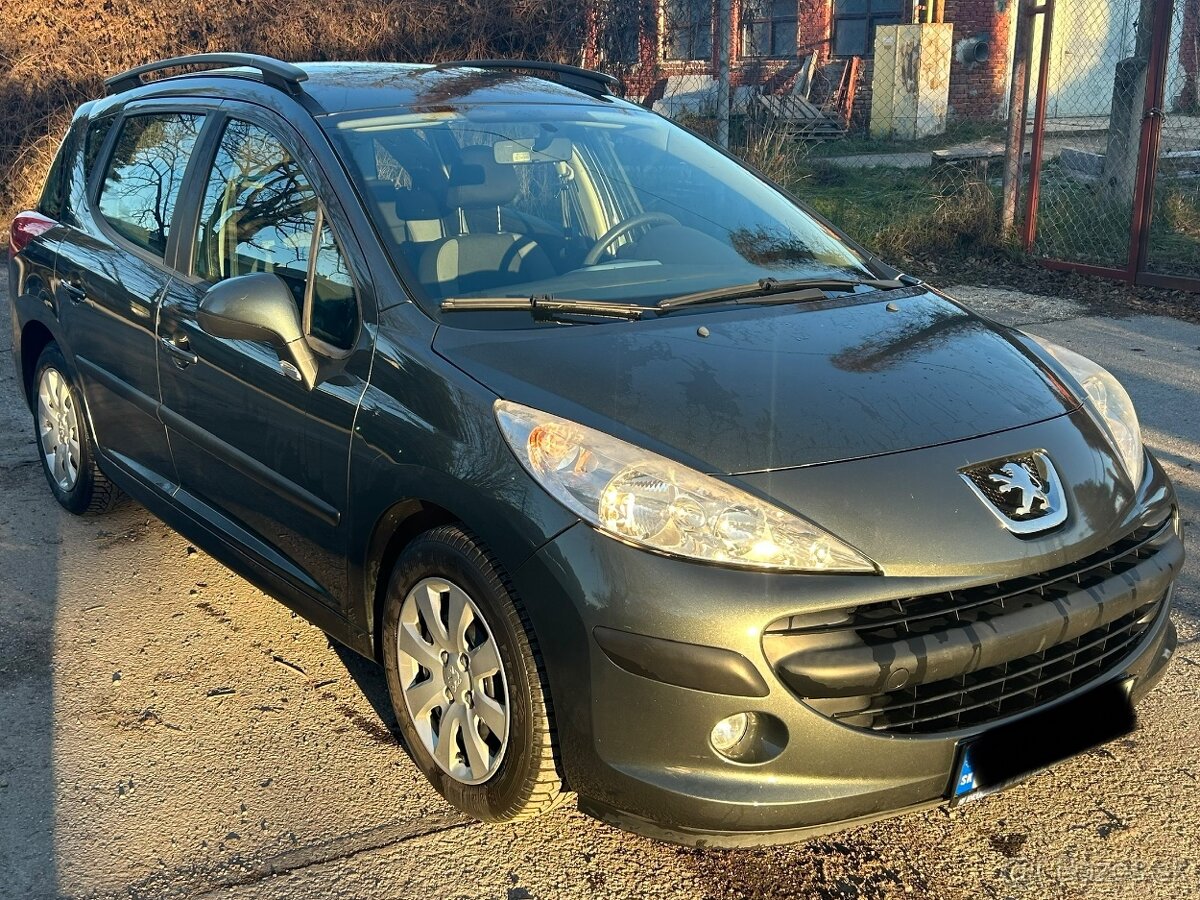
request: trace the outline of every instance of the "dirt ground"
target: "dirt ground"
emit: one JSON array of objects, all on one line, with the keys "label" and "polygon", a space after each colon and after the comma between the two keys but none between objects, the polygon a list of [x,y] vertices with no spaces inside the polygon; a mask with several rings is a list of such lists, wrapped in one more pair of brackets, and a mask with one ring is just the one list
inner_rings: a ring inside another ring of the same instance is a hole
[{"label": "dirt ground", "polygon": [[612,830],[568,808],[515,828],[468,824],[430,790],[390,734],[383,677],[373,665],[355,658],[132,504],[102,519],[75,519],[55,506],[36,460],[28,411],[21,405],[10,362],[6,300],[0,299],[0,596],[0,897],[431,898],[878,898],[1175,898],[1196,895],[1200,872],[1200,554],[1195,547],[1200,496],[1200,326],[1161,316],[1114,317],[1087,296],[1047,298],[1006,290],[962,288],[959,295],[993,315],[1097,357],[1126,383],[1140,408],[1147,439],[1179,486],[1192,555],[1176,596],[1181,649],[1165,680],[1140,708],[1140,729],[1129,737],[955,812],[940,810],[869,826],[803,845],[756,851],[699,851],[674,847]]}]

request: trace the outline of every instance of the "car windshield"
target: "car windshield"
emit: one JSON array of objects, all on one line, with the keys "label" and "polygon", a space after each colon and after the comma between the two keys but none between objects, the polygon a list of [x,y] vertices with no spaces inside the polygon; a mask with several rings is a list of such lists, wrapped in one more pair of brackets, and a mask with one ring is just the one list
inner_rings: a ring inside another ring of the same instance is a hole
[{"label": "car windshield", "polygon": [[667,298],[770,279],[834,278],[859,279],[873,276],[862,256],[776,189],[690,133],[649,112],[623,107],[496,104],[421,111],[375,111],[334,116],[326,125],[351,169],[388,251],[420,299],[433,307],[450,298],[545,297],[653,305]]}]

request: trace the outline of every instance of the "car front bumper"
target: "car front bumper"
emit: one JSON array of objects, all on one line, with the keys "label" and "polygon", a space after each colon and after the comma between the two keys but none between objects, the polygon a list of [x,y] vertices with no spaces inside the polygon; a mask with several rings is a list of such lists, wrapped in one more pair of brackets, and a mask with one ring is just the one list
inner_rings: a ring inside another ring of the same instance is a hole
[{"label": "car front bumper", "polygon": [[[1145,479],[1122,515],[1085,547],[1053,549],[1055,561],[1081,557],[1154,522],[1161,551],[1152,585],[1138,570],[1110,575],[1122,586],[1116,597],[1158,591],[1135,636],[1082,680],[1050,699],[989,721],[917,734],[850,726],[821,711],[789,685],[764,649],[768,626],[801,613],[976,587],[987,577],[792,576],[737,571],[666,558],[623,545],[579,523],[560,535],[519,569],[514,581],[533,618],[550,679],[560,744],[569,788],[579,794],[580,808],[609,823],[661,839],[696,846],[740,846],[797,841],[832,830],[947,802],[960,746],[992,727],[1070,700],[1106,681],[1131,678],[1134,703],[1161,679],[1177,642],[1170,618],[1171,586],[1184,557],[1174,494],[1160,466],[1150,458]],[[742,711],[772,716],[786,727],[786,744],[775,758],[753,765],[731,762],[712,749],[709,733],[719,720]],[[688,676],[686,654],[664,663],[654,650],[672,644],[730,652],[753,668],[701,664]],[[647,637],[639,664],[636,640],[624,657],[606,638],[614,632]],[[1024,572],[1004,571],[1005,579],[1047,568],[1028,560]]]}]

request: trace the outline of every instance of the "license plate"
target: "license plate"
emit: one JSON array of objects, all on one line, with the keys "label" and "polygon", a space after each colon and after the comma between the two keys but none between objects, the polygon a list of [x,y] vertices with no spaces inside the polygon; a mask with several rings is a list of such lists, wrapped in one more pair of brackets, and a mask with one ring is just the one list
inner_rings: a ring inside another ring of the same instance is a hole
[{"label": "license plate", "polygon": [[993,729],[961,745],[948,794],[952,806],[961,804],[1009,786],[1056,763],[1132,732],[1136,723],[1130,695],[1133,678],[1104,684],[1069,701]]}]

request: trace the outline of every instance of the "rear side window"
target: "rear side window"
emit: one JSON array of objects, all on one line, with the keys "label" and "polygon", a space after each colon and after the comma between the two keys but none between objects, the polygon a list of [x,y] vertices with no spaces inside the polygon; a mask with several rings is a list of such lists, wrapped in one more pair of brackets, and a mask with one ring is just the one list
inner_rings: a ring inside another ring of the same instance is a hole
[{"label": "rear side window", "polygon": [[173,215],[188,161],[196,143],[203,121],[203,115],[158,113],[132,116],[125,119],[110,158],[98,201],[99,212],[118,233],[134,244],[160,256],[165,252]]}]

